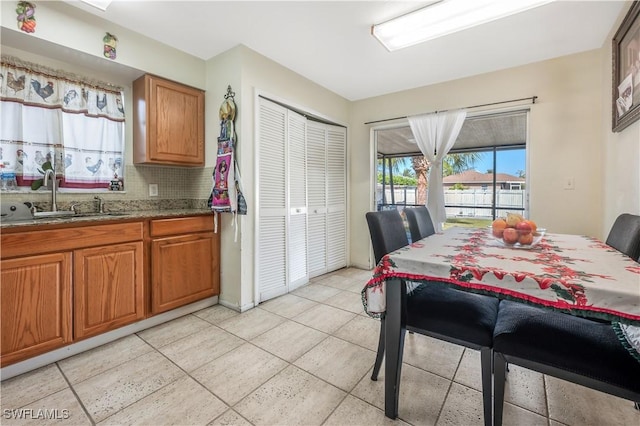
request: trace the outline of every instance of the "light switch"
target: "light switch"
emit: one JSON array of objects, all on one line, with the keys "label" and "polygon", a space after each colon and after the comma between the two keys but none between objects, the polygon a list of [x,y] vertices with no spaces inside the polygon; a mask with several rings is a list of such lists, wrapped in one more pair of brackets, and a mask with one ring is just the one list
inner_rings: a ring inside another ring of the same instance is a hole
[{"label": "light switch", "polygon": [[158,195],[158,184],[149,184],[149,196],[152,197],[157,197]]}]

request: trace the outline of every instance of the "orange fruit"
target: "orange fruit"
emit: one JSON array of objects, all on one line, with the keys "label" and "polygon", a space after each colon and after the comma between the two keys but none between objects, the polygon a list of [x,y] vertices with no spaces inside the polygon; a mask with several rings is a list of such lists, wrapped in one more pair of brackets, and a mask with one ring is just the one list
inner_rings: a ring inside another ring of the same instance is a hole
[{"label": "orange fruit", "polygon": [[525,219],[525,222],[528,222],[531,227],[532,231],[532,234],[535,234],[537,230],[537,226],[535,222],[531,220],[527,219]]},{"label": "orange fruit", "polygon": [[492,231],[493,235],[497,238],[502,238],[504,229],[508,226],[505,220],[501,218],[497,218],[499,219],[495,219],[492,223]]},{"label": "orange fruit", "polygon": [[527,233],[525,234],[520,234],[518,238],[518,242],[523,245],[530,245],[533,241],[533,234],[531,233]]}]

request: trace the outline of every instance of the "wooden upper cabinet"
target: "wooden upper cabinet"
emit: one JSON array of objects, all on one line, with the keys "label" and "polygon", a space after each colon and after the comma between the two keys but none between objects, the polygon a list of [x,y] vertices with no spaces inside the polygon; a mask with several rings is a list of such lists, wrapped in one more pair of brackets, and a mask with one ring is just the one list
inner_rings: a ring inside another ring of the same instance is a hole
[{"label": "wooden upper cabinet", "polygon": [[204,166],[204,91],[154,76],[147,74],[136,80],[133,85],[134,154],[134,164],[157,164],[191,166]]}]

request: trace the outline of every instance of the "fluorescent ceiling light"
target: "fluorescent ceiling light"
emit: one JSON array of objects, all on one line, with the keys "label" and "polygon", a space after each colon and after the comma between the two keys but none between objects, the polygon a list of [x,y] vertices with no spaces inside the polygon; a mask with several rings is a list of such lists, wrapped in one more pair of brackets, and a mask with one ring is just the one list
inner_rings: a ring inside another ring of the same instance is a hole
[{"label": "fluorescent ceiling light", "polygon": [[392,51],[407,47],[508,16],[548,3],[554,0],[441,0],[426,7],[379,24],[372,26],[371,32],[388,50]]},{"label": "fluorescent ceiling light", "polygon": [[82,2],[97,8],[103,11],[105,11],[112,1],[113,0],[81,0]]}]

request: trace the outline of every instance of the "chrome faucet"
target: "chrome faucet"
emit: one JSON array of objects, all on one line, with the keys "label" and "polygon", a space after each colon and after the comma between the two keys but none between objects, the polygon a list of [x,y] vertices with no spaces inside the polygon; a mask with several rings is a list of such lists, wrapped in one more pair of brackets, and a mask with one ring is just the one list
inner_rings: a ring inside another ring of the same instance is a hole
[{"label": "chrome faucet", "polygon": [[57,185],[57,180],[55,175],[55,171],[52,169],[46,169],[44,176],[43,183],[46,188],[47,187],[50,176],[52,180],[51,199],[51,205],[52,203],[51,211],[56,213],[57,209],[56,199]]}]

